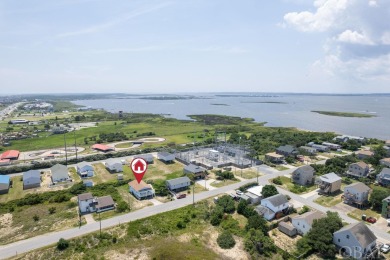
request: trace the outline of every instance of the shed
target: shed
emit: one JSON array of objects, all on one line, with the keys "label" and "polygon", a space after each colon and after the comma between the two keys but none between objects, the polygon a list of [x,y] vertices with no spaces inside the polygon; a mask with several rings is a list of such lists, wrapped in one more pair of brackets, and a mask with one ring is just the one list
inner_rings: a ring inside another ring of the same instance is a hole
[{"label": "shed", "polygon": [[167,152],[158,152],[157,154],[157,158],[162,161],[166,163],[173,162],[175,158],[175,155]]},{"label": "shed", "polygon": [[36,170],[30,170],[28,171],[23,173],[23,188],[24,190],[27,189],[40,187],[41,179],[40,175],[40,171]]},{"label": "shed", "polygon": [[91,180],[83,180],[83,182],[84,186],[88,187],[92,187],[93,185],[93,181]]},{"label": "shed", "polygon": [[291,237],[297,235],[297,229],[289,223],[288,222],[281,221],[278,225],[278,229],[283,233]]},{"label": "shed", "polygon": [[8,193],[10,187],[10,183],[11,181],[9,176],[7,175],[0,175],[0,194],[4,194]]}]

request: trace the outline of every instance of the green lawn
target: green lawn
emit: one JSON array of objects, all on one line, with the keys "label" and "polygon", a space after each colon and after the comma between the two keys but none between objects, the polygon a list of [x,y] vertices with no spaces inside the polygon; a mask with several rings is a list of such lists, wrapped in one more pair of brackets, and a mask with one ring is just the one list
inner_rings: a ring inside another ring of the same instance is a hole
[{"label": "green lawn", "polygon": [[[278,185],[281,186],[283,188],[288,190],[294,193],[299,194],[307,193],[317,189],[317,186],[315,185],[307,186],[303,186],[292,183],[290,178],[289,178],[285,176],[281,176],[280,179],[282,181],[282,185]],[[274,184],[272,181],[271,179],[272,184]]]},{"label": "green lawn", "polygon": [[381,215],[380,214],[376,212],[371,209],[362,210],[360,209],[356,209],[351,212],[347,214],[350,217],[360,221],[361,219],[362,221],[362,215],[364,214],[368,217],[373,217],[377,219],[377,220],[379,219]]},{"label": "green lawn", "polygon": [[114,173],[112,174],[107,170],[103,164],[104,163],[94,163],[96,164],[92,164],[92,165],[94,169],[94,177],[91,178],[94,183],[94,184],[98,184],[110,181],[114,181],[117,180],[117,173]]},{"label": "green lawn", "polygon": [[216,181],[210,184],[214,187],[217,187],[218,188],[232,184],[239,182],[239,180],[224,180],[220,181]]},{"label": "green lawn", "polygon": [[290,169],[282,165],[278,165],[274,168],[279,171],[283,171],[288,169]]},{"label": "green lawn", "polygon": [[260,177],[262,175],[261,173],[251,169],[245,169],[241,171],[241,169],[237,169],[237,171],[233,171],[233,172],[235,175],[236,176],[241,177],[245,179],[250,179],[254,178],[258,176]]},{"label": "green lawn", "polygon": [[315,200],[316,203],[326,207],[330,207],[334,206],[339,203],[342,202],[341,195],[343,194],[338,194],[340,195],[332,196],[322,196]]}]

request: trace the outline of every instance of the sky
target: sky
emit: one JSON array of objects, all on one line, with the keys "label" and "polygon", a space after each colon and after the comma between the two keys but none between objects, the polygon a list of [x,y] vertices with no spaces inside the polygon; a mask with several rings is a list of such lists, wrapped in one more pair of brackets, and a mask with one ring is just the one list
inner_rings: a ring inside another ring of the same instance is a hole
[{"label": "sky", "polygon": [[274,0],[270,1],[252,0],[140,0],[0,0],[0,88],[2,94],[47,93],[164,93],[187,92],[244,92],[367,93],[390,93],[390,0]]}]

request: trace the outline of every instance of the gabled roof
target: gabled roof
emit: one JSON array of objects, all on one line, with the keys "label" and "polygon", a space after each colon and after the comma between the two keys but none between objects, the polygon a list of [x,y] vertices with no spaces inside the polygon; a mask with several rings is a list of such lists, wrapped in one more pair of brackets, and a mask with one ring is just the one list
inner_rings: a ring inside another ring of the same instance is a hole
[{"label": "gabled roof", "polygon": [[87,200],[92,199],[94,198],[91,193],[82,193],[84,194],[80,194],[78,195],[78,199],[79,201],[83,201]]},{"label": "gabled roof", "polygon": [[308,165],[303,165],[305,166],[302,166],[298,168],[295,170],[294,170],[293,174],[298,173],[305,174],[303,175],[308,174],[313,174],[315,170],[314,169],[312,166]]},{"label": "gabled roof", "polygon": [[101,208],[109,206],[113,206],[115,203],[110,195],[107,196],[99,197],[95,200],[97,200],[97,204],[96,206],[97,208]]},{"label": "gabled roof", "polygon": [[7,184],[9,184],[10,180],[10,176],[6,175],[0,175],[0,183]]},{"label": "gabled roof", "polygon": [[277,207],[288,202],[287,197],[285,195],[281,194],[278,194],[274,195],[270,197],[264,199],[264,200],[268,200],[274,207]]},{"label": "gabled roof", "polygon": [[128,183],[128,185],[132,187],[134,190],[139,191],[143,189],[152,189],[152,186],[151,185],[146,183],[142,180],[141,181],[139,184],[137,180],[134,180]]},{"label": "gabled roof", "polygon": [[122,163],[120,159],[114,158],[110,158],[106,160],[106,164],[108,165],[121,164],[122,166]]},{"label": "gabled roof", "polygon": [[158,155],[161,156],[165,157],[174,155],[168,152],[158,152]]},{"label": "gabled roof", "polygon": [[40,171],[36,170],[30,170],[23,173],[23,181],[30,178],[39,178],[40,180]]},{"label": "gabled roof", "polygon": [[78,162],[77,167],[82,168],[86,166],[91,166],[92,168],[92,164],[89,162],[84,161],[79,163]]},{"label": "gabled roof", "polygon": [[309,225],[312,225],[314,220],[317,219],[319,219],[327,216],[323,213],[319,211],[310,211],[305,213],[304,214],[293,217],[292,219],[302,219],[306,221]]},{"label": "gabled roof", "polygon": [[374,152],[367,150],[360,150],[356,153],[362,155],[370,156],[374,155]]},{"label": "gabled roof", "polygon": [[270,209],[264,206],[260,205],[259,205],[255,207],[255,211],[259,214],[261,215],[268,214],[272,214],[276,213],[274,212]]},{"label": "gabled roof", "polygon": [[255,186],[253,187],[252,187],[248,189],[247,188],[247,192],[254,194],[257,196],[262,197],[261,191],[262,193],[263,186]]},{"label": "gabled roof", "polygon": [[360,161],[356,163],[352,163],[351,165],[355,165],[359,166],[359,167],[364,169],[368,167],[368,166],[365,162],[361,161]]},{"label": "gabled roof", "polygon": [[198,166],[194,164],[188,164],[190,165],[186,165],[184,168],[185,170],[190,172],[193,173],[198,173],[206,171],[204,170],[206,169],[200,166]]},{"label": "gabled roof", "polygon": [[390,158],[384,158],[379,161],[381,162],[385,162],[390,163]]},{"label": "gabled roof", "polygon": [[0,159],[9,159],[18,158],[20,153],[18,150],[8,150],[6,151],[0,155]]},{"label": "gabled roof", "polygon": [[189,178],[185,176],[186,177],[182,177],[169,180],[165,181],[171,185],[176,185],[189,182],[190,184],[190,180]]},{"label": "gabled roof", "polygon": [[365,248],[376,240],[377,238],[374,234],[364,223],[365,222],[359,222],[351,224],[350,224],[342,228],[334,233],[335,234],[340,233],[338,232],[348,231],[353,235],[363,248]]},{"label": "gabled roof", "polygon": [[96,150],[106,151],[115,150],[114,148],[106,145],[100,144],[94,144],[92,147],[92,149],[98,149]]},{"label": "gabled roof", "polygon": [[344,188],[344,190],[348,188],[352,188],[359,192],[366,192],[370,191],[370,188],[368,186],[363,183],[359,182],[355,183],[349,185]]},{"label": "gabled roof", "polygon": [[390,168],[383,168],[382,171],[377,175],[381,177],[387,176],[385,177],[390,177]]},{"label": "gabled roof", "polygon": [[50,168],[50,169],[53,175],[53,172],[61,171],[66,170],[67,172],[67,167],[65,165],[57,164],[53,166]]},{"label": "gabled roof", "polygon": [[342,178],[338,176],[338,175],[333,172],[331,173],[330,173],[323,175],[319,177],[321,181],[323,181],[329,183],[333,183],[338,181],[342,179]]},{"label": "gabled roof", "polygon": [[145,160],[146,161],[153,161],[153,155],[151,154],[139,154],[141,155],[136,155],[135,154],[134,159],[139,158],[141,158]]}]

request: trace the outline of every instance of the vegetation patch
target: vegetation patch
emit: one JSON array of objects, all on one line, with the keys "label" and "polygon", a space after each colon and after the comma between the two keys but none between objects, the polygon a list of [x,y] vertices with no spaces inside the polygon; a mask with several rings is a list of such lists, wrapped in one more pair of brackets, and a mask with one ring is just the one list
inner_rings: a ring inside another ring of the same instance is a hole
[{"label": "vegetation patch", "polygon": [[317,111],[313,110],[315,111],[310,111],[312,112],[324,115],[332,116],[345,117],[350,117],[363,118],[367,118],[376,117],[375,115],[369,114],[358,113],[350,112],[345,112],[327,111]]}]

